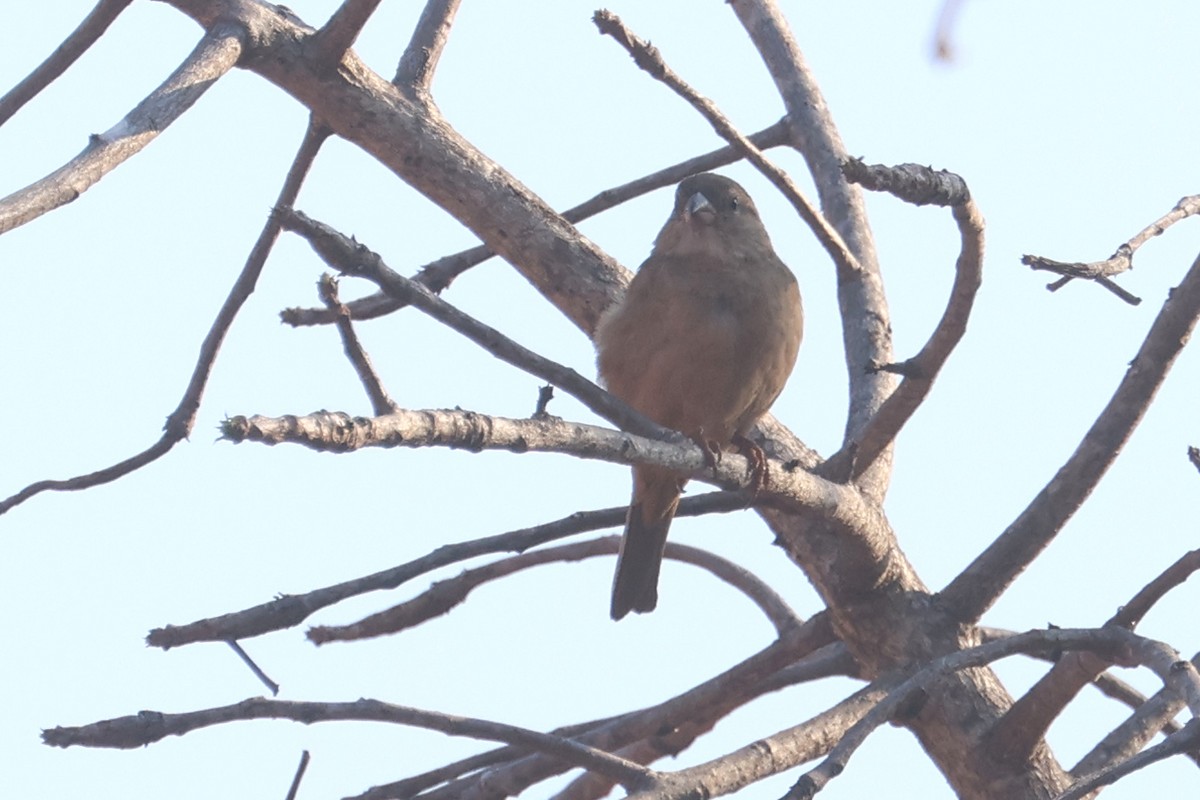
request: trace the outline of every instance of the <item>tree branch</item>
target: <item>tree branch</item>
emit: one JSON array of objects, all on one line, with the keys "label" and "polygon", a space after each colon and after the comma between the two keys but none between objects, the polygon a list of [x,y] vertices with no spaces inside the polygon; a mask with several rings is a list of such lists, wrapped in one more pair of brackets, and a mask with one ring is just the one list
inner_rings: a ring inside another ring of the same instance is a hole
[{"label": "tree branch", "polygon": [[1133,772],[1169,757],[1183,753],[1193,752],[1200,748],[1200,721],[1192,719],[1179,732],[1172,734],[1163,742],[1137,753],[1126,760],[1080,780],[1055,800],[1079,800]]},{"label": "tree branch", "polygon": [[449,37],[449,33],[461,0],[428,0],[409,42],[400,59],[393,84],[406,88],[419,96],[427,95],[439,60]]},{"label": "tree branch", "polygon": [[[481,585],[501,579],[521,570],[558,562],[573,562],[596,556],[617,554],[622,537],[608,536],[595,539],[533,551],[465,571],[456,576],[434,583],[429,589],[410,600],[347,625],[335,626],[315,626],[306,633],[309,640],[318,645],[334,641],[352,641],[399,632],[449,612],[464,601],[470,592]],[[703,568],[741,592],[756,604],[780,634],[802,624],[802,620],[774,590],[751,572],[709,551],[669,541],[664,552],[666,557]]]},{"label": "tree branch", "polygon": [[877,369],[904,375],[904,379],[850,444],[827,462],[822,472],[833,476],[846,467],[852,480],[866,472],[883,452],[892,446],[896,436],[927,396],[939,372],[965,333],[975,297],[981,284],[984,249],[984,220],[970,196],[965,181],[957,175],[912,164],[892,168],[879,165],[868,166],[853,158],[846,165],[847,178],[870,189],[885,191],[914,204],[950,205],[960,233],[961,246],[949,302],[931,337],[916,356],[900,364],[876,365]]},{"label": "tree branch", "polygon": [[1133,237],[1118,247],[1111,257],[1102,261],[1085,263],[1079,262],[1062,262],[1040,256],[1024,255],[1021,262],[1035,270],[1049,271],[1065,276],[1047,286],[1049,290],[1056,291],[1075,278],[1080,278],[1095,281],[1132,305],[1139,305],[1141,300],[1110,280],[1110,278],[1133,268],[1133,254],[1149,240],[1162,234],[1172,225],[1181,220],[1200,213],[1200,194],[1183,197],[1172,210],[1140,231]]},{"label": "tree branch", "polygon": [[[999,757],[1016,764],[1024,762],[1043,739],[1046,732],[1065,707],[1085,687],[1111,666],[1111,662],[1093,653],[1079,651],[1062,656],[1051,668],[993,727],[988,736],[990,748]],[[1169,591],[1182,583],[1200,568],[1200,550],[1194,550],[1182,557],[1155,578],[1105,623],[1105,627],[1117,627],[1133,630],[1150,608]]]},{"label": "tree branch", "polygon": [[[34,483],[0,502],[0,515],[44,491],[77,491],[113,481],[160,458],[191,433],[201,399],[218,352],[238,312],[253,292],[266,260],[280,231],[280,226],[274,216],[269,216],[241,271],[204,339],[191,378],[177,407],[167,418],[162,437],[150,447],[138,454],[99,471],[63,480],[45,480]],[[330,131],[311,120],[276,201],[286,207],[295,201],[305,177]]]},{"label": "tree branch", "polygon": [[315,57],[326,64],[327,69],[334,70],[345,54],[352,46],[363,28],[380,3],[380,0],[344,0],[321,29],[312,37]]},{"label": "tree branch", "polygon": [[288,719],[307,724],[328,721],[376,721],[425,728],[450,735],[505,742],[548,754],[572,764],[606,774],[631,789],[644,782],[651,773],[641,766],[576,741],[496,722],[449,715],[365,699],[344,703],[323,703],[269,700],[264,698],[251,698],[232,705],[176,714],[148,711],[78,727],[58,727],[43,731],[44,743],[58,747],[81,746],[129,749],[148,745],[170,735],[181,735],[206,727],[237,721],[261,719]]},{"label": "tree branch", "polygon": [[191,106],[221,77],[236,65],[243,51],[246,30],[231,24],[220,24],[208,31],[194,50],[174,73],[112,128],[102,134],[93,134],[87,147],[75,158],[46,177],[0,200],[0,234],[9,231],[77,198],[109,172],[146,146]]},{"label": "tree branch", "polygon": [[[444,545],[418,559],[363,577],[297,595],[284,595],[270,602],[239,611],[178,626],[172,625],[152,630],[147,637],[147,645],[166,649],[203,641],[223,641],[246,638],[299,625],[312,614],[348,598],[371,592],[393,589],[415,578],[445,566],[483,555],[504,552],[518,552],[569,536],[622,524],[628,509],[623,506],[595,511],[579,512],[552,522],[469,541]],[[738,510],[746,507],[745,493],[717,491],[684,498],[675,516],[681,517]]]},{"label": "tree branch", "polygon": [[336,324],[346,356],[352,365],[371,401],[373,413],[377,415],[383,415],[396,410],[397,406],[387,392],[354,330],[349,310],[338,298],[337,281],[326,272],[318,282],[320,296],[328,309],[336,315]]},{"label": "tree branch", "polygon": [[1180,351],[1185,346],[1200,314],[1200,261],[1198,257],[1179,286],[1172,290],[1117,390],[1071,457],[1019,517],[941,593],[943,602],[961,621],[976,620],[1057,534],[1099,482],[1137,426]]},{"label": "tree branch", "polygon": [[30,100],[60,76],[103,35],[110,25],[132,0],[100,0],[78,26],[55,50],[44,62],[0,99],[0,125],[2,125]]}]

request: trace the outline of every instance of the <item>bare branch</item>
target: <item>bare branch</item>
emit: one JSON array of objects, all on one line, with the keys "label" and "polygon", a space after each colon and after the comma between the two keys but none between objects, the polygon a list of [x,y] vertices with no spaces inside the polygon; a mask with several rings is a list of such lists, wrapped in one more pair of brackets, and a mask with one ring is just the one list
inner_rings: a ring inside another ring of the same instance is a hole
[{"label": "bare branch", "polygon": [[[95,472],[63,480],[45,480],[34,483],[0,502],[0,515],[43,491],[76,491],[114,481],[164,455],[190,434],[201,399],[218,352],[238,312],[252,293],[280,230],[277,219],[272,215],[267,220],[241,271],[204,339],[191,378],[177,407],[167,418],[162,437],[146,450],[119,463]],[[290,206],[297,196],[304,179],[329,131],[310,119],[309,127],[290,168],[277,201],[279,205]]]},{"label": "bare branch", "polygon": [[1180,285],[1172,290],[1117,390],[1071,457],[1019,517],[941,593],[943,601],[963,621],[976,620],[1054,537],[1096,486],[1136,427],[1190,335],[1200,314],[1200,258],[1196,259]]},{"label": "bare branch", "polygon": [[43,63],[0,99],[0,125],[2,125],[29,101],[65,72],[69,67],[101,37],[120,13],[130,4],[131,0],[100,0],[78,26]]},{"label": "bare branch", "polygon": [[438,62],[449,37],[450,29],[461,0],[428,0],[405,50],[401,57],[393,83],[398,86],[407,88],[421,97],[428,92]]},{"label": "bare branch", "polygon": [[628,800],[687,800],[694,797],[715,797],[736,792],[752,783],[787,770],[830,752],[847,731],[860,721],[885,698],[888,690],[900,681],[897,677],[867,686],[805,722],[749,744],[733,752],[703,764],[673,773],[659,774],[657,782],[647,789],[630,795]]},{"label": "bare branch", "polygon": [[[555,452],[625,465],[648,464],[665,467],[703,481],[744,488],[750,485],[748,459],[736,453],[726,453],[714,467],[704,449],[692,442],[669,442],[558,419],[512,419],[459,410],[401,410],[380,418],[353,418],[341,412],[317,412],[306,416],[229,418],[222,425],[223,437],[235,443],[254,441],[273,445],[283,443],[298,444],[323,452],[347,452],[367,447],[445,447],[516,452]],[[791,470],[775,461],[768,461],[769,479],[757,503],[810,511],[860,533],[887,526],[879,509],[867,503],[855,487],[830,482],[801,469]]]},{"label": "bare branch", "polygon": [[363,28],[380,3],[380,0],[344,0],[321,29],[312,37],[315,57],[326,64],[327,69],[335,69],[345,54],[352,46]]},{"label": "bare branch", "polygon": [[116,125],[104,134],[93,134],[87,147],[75,158],[45,178],[0,200],[0,234],[13,229],[77,198],[110,171],[141,150],[189,108],[222,76],[234,67],[243,51],[245,30],[233,25],[221,24],[207,32],[195,49],[174,73]]},{"label": "bare branch", "polygon": [[1140,752],[1126,760],[1088,777],[1071,786],[1068,790],[1060,795],[1056,800],[1080,800],[1103,786],[1110,785],[1128,774],[1175,755],[1194,751],[1200,747],[1200,720],[1192,719],[1178,732],[1171,735],[1163,742]]},{"label": "bare branch", "polygon": [[[850,441],[892,391],[896,381],[890,374],[870,371],[871,365],[893,362],[890,316],[862,192],[844,179],[840,166],[848,156],[828,105],[800,49],[778,4],[769,0],[738,0],[729,4],[767,66],[786,109],[791,134],[790,143],[803,156],[815,182],[823,217],[838,231],[860,266],[859,272],[837,271],[838,298],[849,387],[849,405],[844,442]],[[876,468],[858,481],[872,498],[882,501],[889,481],[891,458],[889,452],[877,461]]]},{"label": "bare branch", "polygon": [[845,769],[850,757],[873,731],[893,717],[905,700],[916,691],[928,689],[939,677],[948,673],[989,663],[1014,654],[1033,651],[1086,649],[1104,654],[1114,662],[1127,665],[1140,664],[1151,669],[1171,688],[1184,694],[1193,714],[1200,714],[1200,675],[1190,663],[1178,660],[1178,654],[1170,647],[1119,628],[1088,630],[1056,629],[1031,631],[955,652],[924,665],[889,692],[883,699],[848,730],[822,763],[802,776],[785,797],[785,800],[809,800]]},{"label": "bare branch", "polygon": [[1035,255],[1024,255],[1021,262],[1035,270],[1049,271],[1065,276],[1047,287],[1052,291],[1056,291],[1074,278],[1079,278],[1096,281],[1132,305],[1138,305],[1141,300],[1109,280],[1114,276],[1133,268],[1133,256],[1141,246],[1151,239],[1160,235],[1178,221],[1200,213],[1200,194],[1181,198],[1172,210],[1140,231],[1126,242],[1121,244],[1109,258],[1102,261],[1085,263],[1079,262],[1062,262]]},{"label": "bare branch", "polygon": [[886,191],[915,204],[952,205],[952,213],[960,233],[961,245],[949,302],[931,337],[916,356],[900,364],[880,365],[876,368],[905,375],[902,382],[844,451],[830,458],[822,471],[833,476],[848,466],[851,479],[861,476],[893,443],[896,436],[927,396],[938,374],[965,333],[975,297],[981,284],[984,249],[984,221],[963,180],[952,173],[909,164],[894,168],[878,165],[868,166],[856,159],[846,163],[846,177],[870,188]]},{"label": "bare branch", "polygon": [[227,643],[230,647],[261,682],[266,686],[273,696],[277,696],[280,688],[278,684],[269,677],[249,655],[236,640],[228,640]]},{"label": "bare branch", "polygon": [[962,0],[943,0],[942,7],[938,15],[934,36],[934,56],[937,61],[949,62],[954,60],[953,35],[953,29],[959,12],[963,4]]},{"label": "bare branch", "polygon": [[492,355],[568,392],[594,412],[624,429],[666,440],[680,440],[683,435],[656,424],[575,371],[548,359],[520,345],[493,328],[478,321],[437,297],[419,283],[408,279],[389,268],[378,254],[329,227],[291,209],[278,209],[278,218],[284,229],[302,235],[325,261],[342,273],[370,279],[395,298],[399,298],[463,335]]},{"label": "bare branch", "polygon": [[[518,552],[569,536],[622,524],[628,509],[624,506],[593,511],[576,513],[552,522],[469,541],[444,545],[416,560],[367,576],[311,591],[302,595],[285,595],[265,604],[210,619],[152,630],[146,638],[150,646],[171,648],[202,641],[222,641],[247,638],[299,625],[310,615],[345,599],[370,592],[393,589],[415,578],[445,566],[483,555],[501,552]],[[676,515],[680,517],[732,511],[745,508],[745,493],[717,491],[683,499]]]},{"label": "bare branch", "polygon": [[[522,570],[551,563],[577,561],[596,556],[617,554],[620,543],[620,536],[608,536],[582,542],[537,550],[494,562],[433,584],[429,589],[412,599],[348,625],[336,626],[315,626],[306,633],[309,640],[318,645],[334,641],[350,641],[390,634],[410,628],[448,612],[464,601],[470,592],[481,585],[501,579]],[[760,608],[781,635],[788,629],[802,624],[802,620],[773,589],[747,570],[709,551],[669,541],[665,551],[666,557],[703,568],[743,593]]]},{"label": "bare branch", "polygon": [[[993,727],[989,735],[989,749],[1000,758],[1016,763],[1024,763],[1064,708],[1081,690],[1109,667],[1112,663],[1093,653],[1080,651],[1064,655],[1053,666]],[[1156,602],[1200,568],[1200,550],[1195,550],[1182,557],[1160,574],[1117,611],[1105,624],[1132,630]]]},{"label": "bare branch", "polygon": [[1189,461],[1195,466],[1197,470],[1200,470],[1200,447],[1193,446],[1189,446],[1187,452]]},{"label": "bare branch", "polygon": [[[1174,720],[1185,705],[1185,699],[1168,687],[1164,687],[1151,697],[1134,707],[1134,712],[1124,721],[1110,732],[1070,770],[1070,774],[1077,778],[1102,770],[1131,757],[1137,753],[1159,733],[1170,735],[1182,729]],[[1192,760],[1200,764],[1200,749],[1189,754]],[[1200,653],[1191,659],[1192,666],[1200,666]]]},{"label": "bare branch", "polygon": [[318,282],[319,292],[327,308],[336,315],[336,325],[342,341],[344,352],[354,368],[371,401],[373,413],[377,415],[383,415],[395,410],[397,406],[389,396],[354,330],[349,310],[338,298],[337,281],[326,272]]},{"label": "bare branch", "polygon": [[450,735],[505,742],[548,754],[572,764],[609,775],[626,787],[633,788],[644,781],[651,773],[641,766],[576,741],[496,722],[450,715],[365,699],[344,703],[324,703],[270,700],[263,698],[251,698],[232,705],[178,714],[144,711],[135,715],[107,720],[80,727],[59,727],[42,731],[45,744],[58,747],[80,746],[127,749],[149,745],[169,735],[181,735],[206,727],[237,721],[261,719],[288,719],[307,724],[329,721],[375,721],[431,729]]},{"label": "bare branch", "polygon": [[284,800],[294,800],[297,796],[300,784],[306,772],[310,759],[310,754],[308,750],[303,750],[302,755],[291,785],[287,794]]},{"label": "bare branch", "polygon": [[[665,168],[649,175],[599,193],[588,200],[562,212],[562,217],[573,224],[577,223],[655,190],[675,184],[687,176],[732,163],[742,157],[733,147],[727,146]],[[495,255],[485,244],[438,259],[423,266],[413,278],[434,293],[440,293],[464,272]],[[368,319],[384,315],[403,307],[404,303],[382,292],[352,301],[348,304],[352,317],[357,320]],[[334,320],[327,309],[311,309],[289,308],[280,313],[283,323],[295,326],[327,324]],[[787,125],[781,121],[750,136],[751,142],[763,149],[779,146],[787,141]]]},{"label": "bare branch", "polygon": [[[819,614],[810,619],[799,629],[792,630],[763,650],[721,674],[657,706],[623,716],[579,734],[575,740],[610,751],[615,751],[637,741],[657,735],[667,726],[678,725],[680,720],[716,720],[764,692],[764,679],[804,655],[831,642],[832,633],[825,615]],[[514,796],[536,782],[565,771],[561,762],[542,755],[534,755],[506,765],[496,766],[486,771],[488,790]],[[480,784],[477,774],[421,795],[421,800],[460,800]]]},{"label": "bare branch", "polygon": [[740,151],[753,165],[779,189],[813,231],[838,268],[856,274],[860,269],[855,257],[837,231],[804,196],[786,173],[767,159],[762,152],[747,137],[740,133],[712,102],[694,90],[666,64],[658,50],[632,33],[616,14],[601,9],[594,14],[593,20],[600,32],[613,38],[626,49],[640,68],[665,84],[699,111],[719,135]]}]

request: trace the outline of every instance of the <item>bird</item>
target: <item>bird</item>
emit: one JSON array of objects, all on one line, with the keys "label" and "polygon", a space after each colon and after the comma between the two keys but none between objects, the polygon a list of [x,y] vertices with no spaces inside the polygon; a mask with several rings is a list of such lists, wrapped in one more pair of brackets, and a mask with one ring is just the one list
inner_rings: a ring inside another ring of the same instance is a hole
[{"label": "bird", "polygon": [[[765,454],[745,436],[779,396],[794,366],[802,338],[803,316],[800,292],[794,275],[776,254],[753,201],[739,183],[713,172],[687,176],[677,187],[672,212],[622,298],[601,315],[594,336],[599,377],[608,391],[658,424],[681,432],[700,444],[711,466],[731,444],[750,458],[755,490],[761,489],[766,476]],[[633,467],[633,488],[613,583],[610,616],[618,621],[632,611],[645,614],[657,606],[657,584],[668,532],[688,475],[650,464]]]}]

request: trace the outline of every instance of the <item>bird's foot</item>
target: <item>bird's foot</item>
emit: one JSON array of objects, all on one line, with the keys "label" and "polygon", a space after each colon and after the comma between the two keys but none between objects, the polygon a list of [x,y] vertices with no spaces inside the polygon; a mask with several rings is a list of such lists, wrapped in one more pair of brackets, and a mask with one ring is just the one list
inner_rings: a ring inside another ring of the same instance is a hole
[{"label": "bird's foot", "polygon": [[766,454],[761,447],[744,436],[738,434],[733,437],[732,444],[737,448],[738,452],[747,458],[749,462],[750,490],[755,497],[769,485],[769,473]]},{"label": "bird's foot", "polygon": [[703,430],[700,430],[697,436],[693,439],[703,452],[705,463],[708,468],[715,470],[721,461],[722,451],[718,443],[705,437]]}]

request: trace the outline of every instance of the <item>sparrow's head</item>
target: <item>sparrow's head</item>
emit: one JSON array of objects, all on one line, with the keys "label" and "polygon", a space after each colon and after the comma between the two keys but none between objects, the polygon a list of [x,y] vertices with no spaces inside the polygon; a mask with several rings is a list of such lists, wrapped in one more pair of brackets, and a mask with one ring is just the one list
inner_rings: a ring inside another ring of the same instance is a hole
[{"label": "sparrow's head", "polygon": [[712,173],[704,173],[687,177],[677,188],[673,213],[655,243],[655,251],[681,255],[705,253],[722,256],[749,249],[770,248],[769,239],[753,201],[742,187],[731,179]]}]

